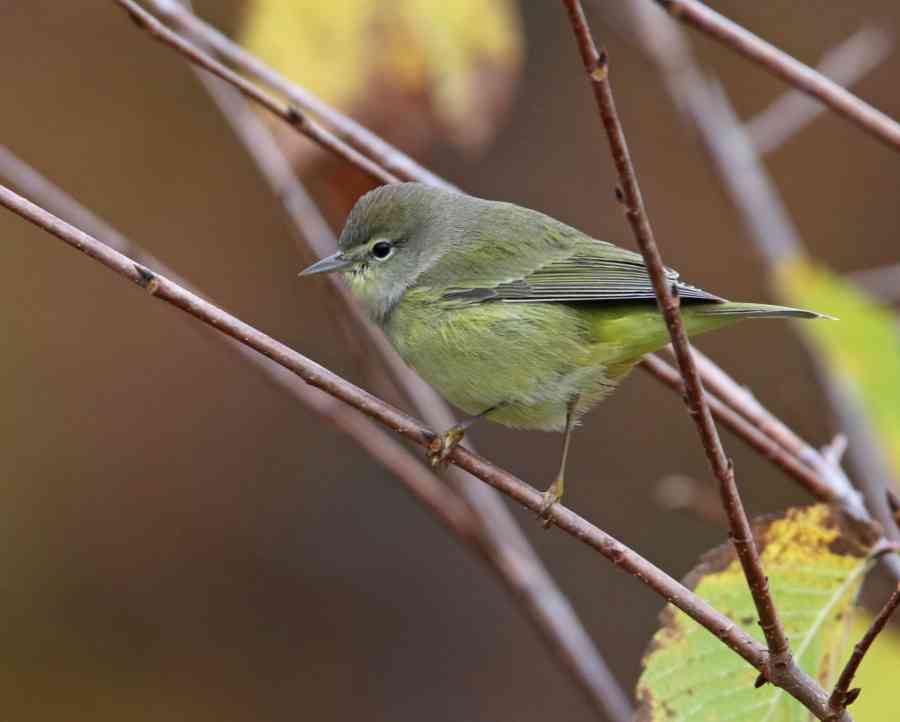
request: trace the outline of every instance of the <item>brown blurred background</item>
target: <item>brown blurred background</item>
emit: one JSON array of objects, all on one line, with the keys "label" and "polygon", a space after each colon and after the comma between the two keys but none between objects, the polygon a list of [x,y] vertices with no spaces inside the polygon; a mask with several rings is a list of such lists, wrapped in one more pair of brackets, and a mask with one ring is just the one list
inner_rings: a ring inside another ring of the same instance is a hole
[{"label": "brown blurred background", "polygon": [[[0,312],[0,515],[0,714],[4,719],[257,720],[384,718],[395,720],[589,719],[588,709],[497,583],[419,508],[383,470],[338,434],[225,354],[191,321],[11,215],[1,213],[0,258],[4,279]],[[110,1],[7,0],[0,2],[3,102],[0,140],[234,313],[340,373],[362,381],[323,306],[323,285],[296,279],[299,259],[283,212],[182,60],[142,35]],[[479,155],[458,153],[448,142],[424,160],[469,192],[540,208],[593,234],[631,246],[630,234],[612,197],[613,171],[563,12],[556,2],[522,3],[527,54],[522,82],[493,142]],[[609,46],[619,104],[663,253],[689,280],[735,299],[767,299],[763,268],[705,157],[678,119],[650,63],[599,1],[591,6],[597,36]],[[678,577],[725,534],[717,527],[658,507],[653,496],[660,479],[674,472],[706,480],[705,459],[679,399],[639,372],[589,417],[574,443],[567,500],[574,508]],[[813,254],[846,272],[897,261],[900,169],[896,156],[839,118],[824,115],[770,158],[769,165]],[[633,688],[644,646],[656,627],[661,599],[584,547],[521,514],[526,530],[627,689]],[[802,348],[788,323],[747,324],[703,339],[699,344],[804,436],[821,445],[835,430]],[[843,5],[811,0],[778,0],[760,5],[724,0],[715,7],[810,63],[868,21],[900,28],[900,8],[894,0],[873,0]],[[486,455],[539,486],[552,476],[557,461],[559,437],[484,426],[472,434]],[[720,74],[742,115],[760,111],[784,90],[782,84],[696,35],[695,48]],[[749,508],[755,515],[807,500],[793,484],[733,439],[726,439]],[[900,117],[899,52],[854,88],[890,115]],[[226,29],[234,28],[236,1],[205,0],[197,10]]]}]

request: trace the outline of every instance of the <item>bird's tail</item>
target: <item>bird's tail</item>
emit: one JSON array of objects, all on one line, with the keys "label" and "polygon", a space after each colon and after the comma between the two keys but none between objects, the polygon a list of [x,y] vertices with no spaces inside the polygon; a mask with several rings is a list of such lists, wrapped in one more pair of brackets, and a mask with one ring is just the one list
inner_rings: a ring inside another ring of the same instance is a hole
[{"label": "bird's tail", "polygon": [[728,301],[723,303],[691,304],[690,309],[692,313],[699,317],[725,317],[735,320],[754,318],[794,318],[815,319],[820,318],[835,320],[833,316],[808,310],[765,304],[732,302]]}]

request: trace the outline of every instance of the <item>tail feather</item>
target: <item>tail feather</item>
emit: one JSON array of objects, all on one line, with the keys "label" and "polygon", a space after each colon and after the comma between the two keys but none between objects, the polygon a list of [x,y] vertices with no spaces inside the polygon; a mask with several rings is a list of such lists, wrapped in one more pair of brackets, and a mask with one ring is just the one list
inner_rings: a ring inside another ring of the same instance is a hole
[{"label": "tail feather", "polygon": [[829,315],[808,310],[766,304],[746,303],[740,303],[727,301],[723,303],[698,304],[692,305],[691,310],[699,316],[724,316],[740,318],[798,318],[813,319],[820,318],[832,320],[838,320],[834,317]]}]

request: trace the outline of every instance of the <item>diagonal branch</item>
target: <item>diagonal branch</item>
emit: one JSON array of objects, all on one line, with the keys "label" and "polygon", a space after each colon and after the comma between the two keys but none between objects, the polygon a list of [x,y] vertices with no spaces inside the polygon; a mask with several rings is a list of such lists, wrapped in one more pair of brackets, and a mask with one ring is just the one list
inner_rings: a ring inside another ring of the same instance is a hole
[{"label": "diagonal branch", "polygon": [[875,108],[830,79],[710,8],[698,0],[654,0],[657,4],[666,10],[672,17],[701,31],[805,93],[816,98],[834,111],[895,150],[900,150],[900,123]]},{"label": "diagonal branch", "polygon": [[770,654],[763,676],[780,686],[790,677],[795,669],[788,643],[769,590],[767,578],[762,568],[748,519],[737,489],[732,462],[726,457],[705,397],[701,380],[692,356],[680,312],[677,294],[670,288],[663,264],[643,202],[635,171],[616,109],[608,74],[608,60],[605,52],[601,55],[594,44],[580,0],[564,0],[571,24],[608,138],[611,152],[619,177],[619,194],[648,270],[661,310],[666,322],[682,375],[689,412],[695,423],[712,470],[719,483],[720,494],[729,520],[732,540],[752,594]]},{"label": "diagonal branch", "polygon": [[835,686],[829,699],[829,705],[833,712],[829,719],[837,719],[841,712],[859,696],[860,688],[850,689],[850,686],[863,659],[871,645],[882,630],[900,603],[900,585],[895,589],[862,638],[854,647],[852,655],[846,664]]}]

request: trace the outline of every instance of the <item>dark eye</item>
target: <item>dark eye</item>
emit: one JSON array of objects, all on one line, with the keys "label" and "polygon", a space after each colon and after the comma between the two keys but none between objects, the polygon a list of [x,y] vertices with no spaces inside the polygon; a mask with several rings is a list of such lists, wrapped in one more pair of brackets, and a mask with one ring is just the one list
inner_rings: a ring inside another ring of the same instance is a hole
[{"label": "dark eye", "polygon": [[372,248],[372,255],[379,260],[383,260],[389,257],[393,251],[393,245],[387,241],[377,241]]}]

